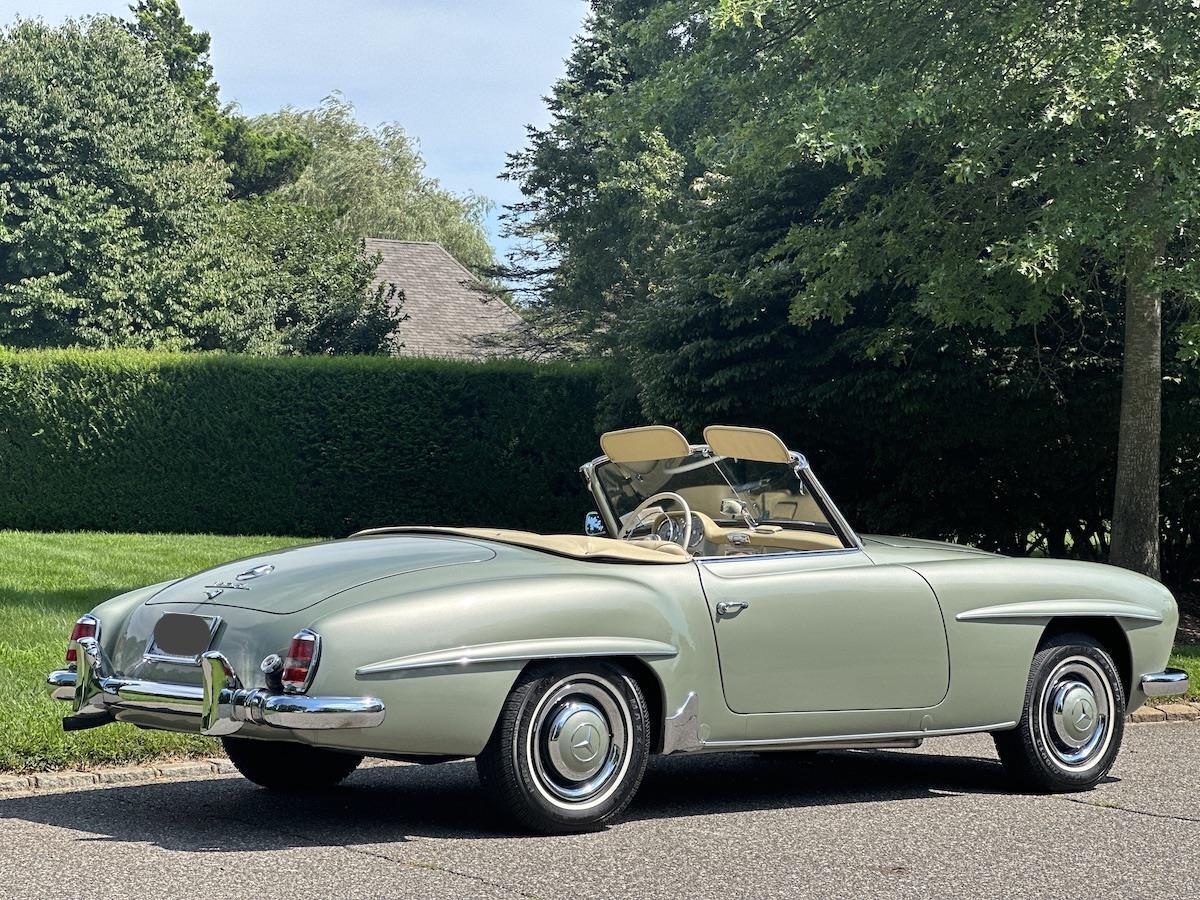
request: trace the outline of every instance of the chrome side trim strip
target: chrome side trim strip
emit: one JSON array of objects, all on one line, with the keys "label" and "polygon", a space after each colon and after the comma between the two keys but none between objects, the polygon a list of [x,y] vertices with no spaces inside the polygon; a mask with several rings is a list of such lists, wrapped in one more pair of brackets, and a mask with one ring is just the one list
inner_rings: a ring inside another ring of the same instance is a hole
[{"label": "chrome side trim strip", "polygon": [[1147,697],[1158,697],[1182,695],[1187,693],[1190,686],[1189,675],[1185,670],[1174,668],[1167,668],[1161,672],[1142,674],[1140,681],[1143,692]]},{"label": "chrome side trim strip", "polygon": [[852,735],[818,736],[798,738],[739,740],[725,741],[704,741],[703,749],[725,750],[746,749],[760,749],[768,747],[810,746],[835,743],[840,746],[844,745],[855,746],[886,741],[917,740],[931,737],[1006,730],[1016,726],[1018,722],[1011,721],[987,725],[959,728]]},{"label": "chrome side trim strip", "polygon": [[676,646],[654,640],[620,637],[571,637],[512,641],[464,646],[394,658],[362,666],[356,670],[356,677],[362,678],[432,669],[461,668],[476,665],[547,659],[605,656],[635,656],[649,658],[669,658],[679,655]]},{"label": "chrome side trim strip", "polygon": [[1121,601],[1098,599],[1062,599],[1026,601],[979,608],[962,612],[956,615],[956,621],[968,621],[1019,618],[1044,618],[1064,616],[1074,617],[1085,616],[1103,616],[1148,621],[1160,624],[1163,620],[1161,615],[1137,604]]}]

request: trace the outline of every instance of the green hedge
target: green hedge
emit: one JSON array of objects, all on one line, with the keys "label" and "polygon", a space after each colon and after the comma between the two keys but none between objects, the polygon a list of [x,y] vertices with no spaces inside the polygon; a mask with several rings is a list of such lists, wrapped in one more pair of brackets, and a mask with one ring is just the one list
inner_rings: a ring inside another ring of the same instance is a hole
[{"label": "green hedge", "polygon": [[594,419],[600,378],[598,369],[506,361],[485,363],[361,357],[267,359],[218,355],[0,350],[0,528],[199,532],[243,534],[343,535],[366,526],[415,523],[464,524],[578,531],[589,502],[576,468],[598,452]]}]

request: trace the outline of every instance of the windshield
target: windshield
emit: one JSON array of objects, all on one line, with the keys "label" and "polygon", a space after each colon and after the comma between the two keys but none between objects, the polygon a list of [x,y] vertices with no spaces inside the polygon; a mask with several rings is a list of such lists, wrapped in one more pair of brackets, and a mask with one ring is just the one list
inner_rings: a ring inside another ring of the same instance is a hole
[{"label": "windshield", "polygon": [[701,513],[718,524],[746,528],[770,525],[834,534],[834,530],[819,502],[791,463],[770,463],[719,457],[704,448],[680,458],[640,462],[604,462],[597,466],[595,474],[615,517],[622,526],[626,525],[631,514],[644,499],[667,490],[680,494],[695,513]]}]

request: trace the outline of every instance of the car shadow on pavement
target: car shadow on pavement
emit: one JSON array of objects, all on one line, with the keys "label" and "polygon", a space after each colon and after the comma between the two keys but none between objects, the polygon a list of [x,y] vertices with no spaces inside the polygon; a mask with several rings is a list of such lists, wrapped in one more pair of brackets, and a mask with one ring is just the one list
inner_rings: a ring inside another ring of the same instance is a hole
[{"label": "car shadow on pavement", "polygon": [[[382,766],[361,768],[337,790],[291,797],[270,794],[237,777],[120,786],[10,798],[0,803],[0,819],[15,819],[89,833],[83,840],[153,844],[168,850],[198,852],[265,851],[299,847],[400,843],[412,838],[481,839],[518,836],[483,796],[472,762],[421,766]],[[762,810],[938,798],[960,794],[1000,793],[1011,790],[995,760],[883,751],[840,751],[816,754],[726,754],[654,759],[625,820],[650,820]]]}]

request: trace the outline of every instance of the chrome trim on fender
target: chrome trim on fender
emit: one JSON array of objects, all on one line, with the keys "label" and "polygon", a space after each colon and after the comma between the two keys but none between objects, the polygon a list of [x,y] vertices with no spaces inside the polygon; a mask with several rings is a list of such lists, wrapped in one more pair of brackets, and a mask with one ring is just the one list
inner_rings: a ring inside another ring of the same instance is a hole
[{"label": "chrome trim on fender", "polygon": [[1186,694],[1190,686],[1189,676],[1186,671],[1176,668],[1167,668],[1160,672],[1141,675],[1140,683],[1144,694],[1148,697],[1155,697],[1172,696]]},{"label": "chrome trim on fender", "polygon": [[702,748],[704,744],[699,731],[699,700],[696,692],[689,692],[683,703],[675,713],[664,720],[662,754],[693,752]]},{"label": "chrome trim on fender", "polygon": [[475,665],[518,662],[540,659],[575,658],[601,656],[635,656],[647,658],[669,658],[679,655],[676,646],[654,640],[620,637],[573,637],[513,641],[465,646],[389,659],[360,667],[356,671],[356,677],[365,678],[430,669],[459,668]]},{"label": "chrome trim on fender", "polygon": [[996,619],[1096,616],[1143,620],[1160,624],[1163,620],[1162,616],[1144,607],[1130,602],[1100,599],[1066,599],[1052,600],[1048,599],[1003,604],[964,611],[956,615],[956,621],[970,621]]},{"label": "chrome trim on fender", "polygon": [[77,671],[54,671],[47,679],[53,699],[71,700],[75,714],[67,719],[92,720],[91,725],[119,719],[122,712],[133,711],[169,713],[195,720],[198,732],[210,735],[227,735],[238,731],[245,723],[296,730],[376,727],[384,721],[385,706],[382,700],[372,697],[328,697],[273,693],[264,688],[244,689],[235,671],[222,654],[212,651],[201,654],[202,686],[128,679],[115,672],[102,647],[92,638],[82,638],[73,644],[77,649]]}]

